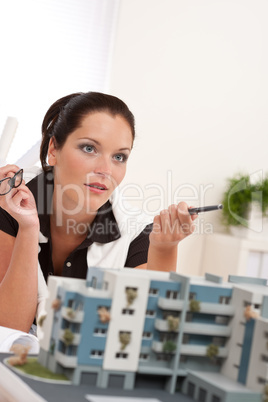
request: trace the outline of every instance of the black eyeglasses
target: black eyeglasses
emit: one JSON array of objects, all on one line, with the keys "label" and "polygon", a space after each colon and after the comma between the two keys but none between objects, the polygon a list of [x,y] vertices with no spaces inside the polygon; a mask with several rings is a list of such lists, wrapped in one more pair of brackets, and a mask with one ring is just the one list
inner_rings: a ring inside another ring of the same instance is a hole
[{"label": "black eyeglasses", "polygon": [[16,188],[20,186],[22,182],[23,178],[23,169],[18,170],[13,177],[7,177],[1,180],[0,181],[0,196],[8,194],[12,189],[12,188]]}]

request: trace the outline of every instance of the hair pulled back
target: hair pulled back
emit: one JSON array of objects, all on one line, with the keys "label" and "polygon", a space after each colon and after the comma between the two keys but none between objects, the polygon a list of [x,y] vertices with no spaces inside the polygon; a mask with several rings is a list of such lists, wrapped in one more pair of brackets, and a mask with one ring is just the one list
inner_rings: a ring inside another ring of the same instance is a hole
[{"label": "hair pulled back", "polygon": [[132,131],[133,141],[135,137],[135,123],[133,115],[125,103],[117,97],[97,92],[90,92],[84,93],[80,92],[78,93],[74,93],[61,98],[51,105],[44,118],[42,125],[42,140],[40,150],[40,158],[43,170],[47,171],[51,169],[46,160],[48,151],[49,142],[51,138],[55,138],[55,145],[58,149],[62,148],[68,136],[81,125],[83,118],[87,116],[88,114],[96,112],[106,112],[114,116],[119,115],[126,120]]}]

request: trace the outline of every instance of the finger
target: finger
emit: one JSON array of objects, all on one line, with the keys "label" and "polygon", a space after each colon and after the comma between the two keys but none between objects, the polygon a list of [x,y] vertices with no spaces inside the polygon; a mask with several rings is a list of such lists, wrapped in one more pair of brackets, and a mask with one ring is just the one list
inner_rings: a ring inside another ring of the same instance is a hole
[{"label": "finger", "polygon": [[178,213],[178,217],[180,221],[181,227],[182,232],[186,235],[190,234],[193,230],[193,226],[191,217],[188,211],[188,205],[184,202],[180,202],[178,205],[177,211]]},{"label": "finger", "polygon": [[168,207],[168,208],[170,216],[170,219],[172,227],[174,230],[178,227],[180,222],[179,222],[177,209],[177,205],[173,204]]},{"label": "finger", "polygon": [[159,215],[156,215],[154,218],[153,222],[153,226],[152,231],[154,234],[158,234],[161,233],[162,229],[161,224],[161,220]]},{"label": "finger", "polygon": [[161,226],[162,232],[162,233],[166,234],[171,232],[171,223],[170,214],[168,210],[162,210],[160,213]]},{"label": "finger", "polygon": [[[193,221],[198,218],[198,214],[192,214],[190,215],[192,220]],[[194,206],[190,206],[189,209],[194,208],[196,208]]]},{"label": "finger", "polygon": [[[28,187],[22,184],[18,188],[14,188],[7,194],[6,194],[2,203],[5,208],[12,207],[12,205],[14,205],[16,198],[14,201],[14,196],[20,191],[24,191],[22,192],[28,195],[27,197],[28,199],[30,195],[29,193],[30,191]],[[26,201],[26,196],[25,199]],[[17,202],[16,203],[17,205]]]},{"label": "finger", "polygon": [[20,168],[16,165],[13,165],[9,164],[7,165],[6,165],[0,168],[0,178],[5,177],[6,177],[10,174],[14,175]]}]

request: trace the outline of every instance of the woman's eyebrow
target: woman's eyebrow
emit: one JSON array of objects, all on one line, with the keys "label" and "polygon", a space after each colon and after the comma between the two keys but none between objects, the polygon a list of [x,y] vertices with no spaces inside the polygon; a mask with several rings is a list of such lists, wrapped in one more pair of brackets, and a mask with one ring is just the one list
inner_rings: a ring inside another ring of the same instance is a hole
[{"label": "woman's eyebrow", "polygon": [[[100,142],[92,138],[88,137],[84,137],[77,139],[80,140],[86,140],[91,141],[100,146],[101,146]],[[117,151],[126,151],[126,150],[130,152],[131,152],[131,148],[127,147],[122,147],[124,148],[121,148]]]}]

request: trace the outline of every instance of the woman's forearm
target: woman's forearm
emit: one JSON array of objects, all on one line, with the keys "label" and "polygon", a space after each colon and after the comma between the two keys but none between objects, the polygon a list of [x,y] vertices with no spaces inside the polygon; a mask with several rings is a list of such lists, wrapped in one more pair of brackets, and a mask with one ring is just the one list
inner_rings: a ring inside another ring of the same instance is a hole
[{"label": "woman's forearm", "polygon": [[0,285],[1,304],[0,311],[0,325],[28,332],[35,316],[37,305],[37,291],[38,283],[37,279],[38,269],[38,240],[39,226],[37,225],[24,229],[19,229],[15,242],[9,266],[5,275]]}]

